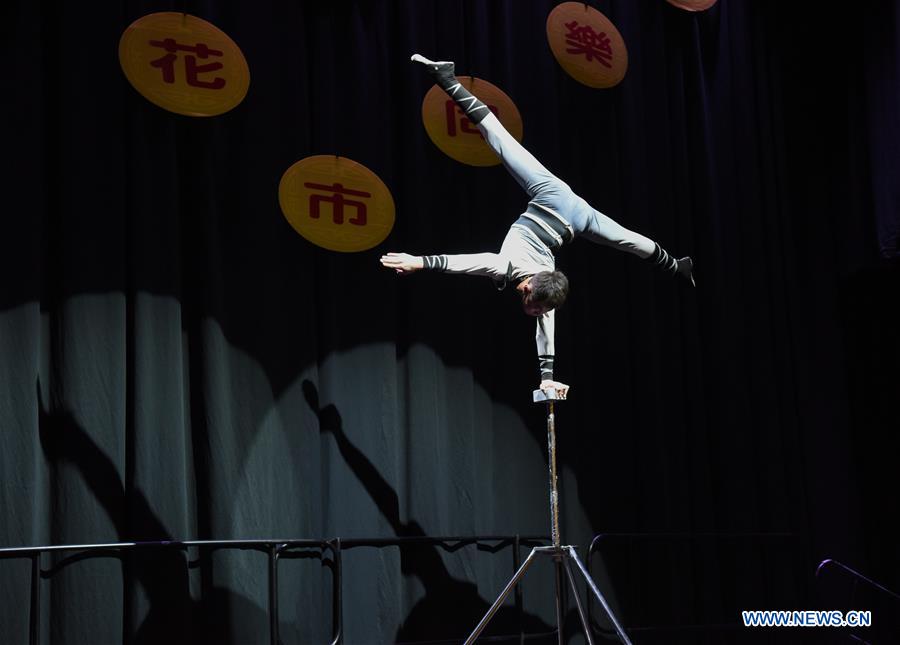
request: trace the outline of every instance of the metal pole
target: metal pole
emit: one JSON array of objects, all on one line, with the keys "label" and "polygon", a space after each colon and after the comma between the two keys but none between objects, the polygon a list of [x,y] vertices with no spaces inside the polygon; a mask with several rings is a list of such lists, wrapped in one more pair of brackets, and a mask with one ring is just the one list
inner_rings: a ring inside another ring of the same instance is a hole
[{"label": "metal pole", "polygon": [[271,645],[278,645],[279,641],[278,629],[279,625],[278,606],[278,593],[277,562],[279,551],[279,546],[275,544],[270,544],[268,550],[268,570],[269,592],[269,601],[270,641]]},{"label": "metal pole", "polygon": [[547,400],[548,453],[550,486],[551,537],[553,546],[558,549],[561,545],[561,540],[559,526],[559,504],[557,480],[556,449],[555,422],[554,404],[553,400]]},{"label": "metal pole", "polygon": [[[516,608],[517,624],[519,635],[519,645],[524,645],[525,641],[523,607],[524,606],[522,586],[516,586],[514,596],[515,604]],[[520,536],[516,533],[513,544],[513,571],[517,571],[520,565]]]},{"label": "metal pole", "polygon": [[498,610],[507,596],[513,588],[523,576],[532,562],[537,552],[537,548],[533,548],[529,555],[498,597],[474,630],[466,640],[464,645],[471,645],[481,633]]},{"label": "metal pole", "polygon": [[39,645],[40,639],[40,624],[41,616],[40,599],[41,595],[40,582],[40,573],[41,553],[36,553],[32,555],[31,580],[31,596],[30,621],[30,630],[29,639],[30,645]]},{"label": "metal pole", "polygon": [[564,645],[563,614],[564,616],[562,600],[564,589],[562,582],[562,569],[558,554],[554,554],[555,583],[556,603],[557,641],[558,645]]},{"label": "metal pole", "polygon": [[588,645],[593,645],[593,640],[590,625],[586,617],[574,579],[574,577],[568,559],[564,559],[565,572],[571,588],[575,600],[578,613]]},{"label": "metal pole", "polygon": [[589,587],[603,607],[611,621],[621,641],[626,645],[632,645],[623,628],[616,618],[612,610],[599,590],[595,583],[579,558],[573,547],[567,545],[566,549],[569,555],[576,563]]},{"label": "metal pole", "polygon": [[[594,645],[568,563],[564,560],[570,553],[577,559],[570,546],[565,547],[561,546],[561,534],[559,524],[559,506],[558,477],[556,457],[555,415],[554,402],[558,398],[556,390],[545,391],[540,389],[533,391],[534,403],[547,402],[548,462],[550,493],[550,506],[552,547],[535,547],[465,642],[465,645],[471,645],[479,636],[512,589],[516,587],[537,553],[552,555],[555,563],[557,636],[558,644],[564,645],[563,597],[565,590],[562,579],[565,572],[575,593],[579,614],[589,645]],[[590,582],[590,578],[584,571],[579,560],[579,566]],[[625,636],[625,645],[632,645]],[[564,563],[566,568],[564,573],[563,568]]]},{"label": "metal pole", "polygon": [[[561,544],[561,538],[559,524],[559,507],[558,480],[556,458],[556,446],[554,401],[548,398],[547,403],[548,465],[549,469],[551,529],[552,547],[559,552]],[[564,591],[561,566],[558,556],[555,556],[555,571],[556,615],[557,622],[558,644],[563,645],[563,613],[562,598]]]},{"label": "metal pole", "polygon": [[335,538],[331,544],[334,561],[333,592],[333,636],[332,645],[340,645],[343,641],[342,583],[342,543],[341,538]]}]

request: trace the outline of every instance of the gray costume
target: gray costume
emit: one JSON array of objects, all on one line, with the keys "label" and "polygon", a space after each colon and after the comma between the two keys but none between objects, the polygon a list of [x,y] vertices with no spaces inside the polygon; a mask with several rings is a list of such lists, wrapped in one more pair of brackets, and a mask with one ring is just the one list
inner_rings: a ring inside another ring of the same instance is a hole
[{"label": "gray costume", "polygon": [[[652,240],[625,228],[593,208],[542,165],[509,133],[491,112],[477,124],[488,144],[498,156],[506,168],[531,198],[527,209],[510,228],[498,253],[425,256],[425,268],[448,272],[490,276],[501,289],[511,282],[515,283],[543,271],[553,271],[555,267],[554,250],[578,236],[582,236],[593,242],[615,247],[643,258],[651,257],[656,246]],[[536,344],[543,379],[552,379],[554,348],[554,310],[537,318]]]}]

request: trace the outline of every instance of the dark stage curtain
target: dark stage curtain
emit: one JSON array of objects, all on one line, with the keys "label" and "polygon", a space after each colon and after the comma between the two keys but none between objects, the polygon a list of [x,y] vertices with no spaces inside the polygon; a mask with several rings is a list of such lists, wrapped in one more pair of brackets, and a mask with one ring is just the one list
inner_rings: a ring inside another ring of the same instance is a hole
[{"label": "dark stage curtain", "polygon": [[[527,199],[502,168],[464,167],[445,156],[428,140],[419,115],[430,80],[407,60],[412,52],[457,61],[457,71],[494,82],[513,98],[523,116],[526,146],[595,207],[696,263],[697,289],[656,272],[636,258],[578,240],[558,256],[573,290],[557,321],[557,376],[574,388],[558,416],[565,541],[585,546],[597,532],[791,532],[798,537],[786,550],[718,543],[628,544],[595,563],[594,572],[627,625],[737,621],[733,608],[807,608],[815,602],[808,578],[823,556],[848,561],[895,588],[900,580],[895,536],[885,531],[897,485],[898,268],[882,258],[896,254],[897,3],[873,2],[826,12],[816,3],[721,0],[707,12],[687,13],[659,0],[590,2],[617,23],[629,47],[629,71],[619,87],[592,91],[562,72],[545,42],[545,20],[555,1],[512,0],[87,3],[21,0],[0,8],[4,71],[3,220],[0,303],[0,547],[170,539],[295,538],[548,533],[544,411],[529,400],[538,378],[531,321],[486,279],[422,274],[399,278],[377,264],[384,250],[421,253],[494,251]],[[265,557],[256,552],[175,553],[63,563],[42,582],[42,642],[56,645],[116,643],[267,643]],[[348,550],[343,562],[346,643],[378,643],[465,635],[510,573],[509,557],[476,549]],[[115,51],[122,31],[136,18],[155,11],[186,11],[217,24],[242,47],[253,77],[246,101],[220,118],[192,119],[160,110],[133,91],[121,72]],[[397,225],[382,246],[356,255],[325,252],[295,234],[278,209],[277,182],[290,164],[312,154],[339,154],[367,165],[389,186],[397,205]],[[282,564],[280,629],[284,644],[329,641],[331,569],[314,554]],[[0,643],[27,643],[28,561],[0,561]],[[530,630],[554,625],[551,570],[538,565],[527,577],[525,609]],[[493,631],[513,625],[504,611]]]}]

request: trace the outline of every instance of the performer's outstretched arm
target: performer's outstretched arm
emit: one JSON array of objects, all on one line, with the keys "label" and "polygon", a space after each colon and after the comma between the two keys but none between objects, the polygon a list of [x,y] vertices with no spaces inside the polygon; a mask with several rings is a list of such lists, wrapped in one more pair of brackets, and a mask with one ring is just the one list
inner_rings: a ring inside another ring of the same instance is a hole
[{"label": "performer's outstretched arm", "polygon": [[[401,274],[412,273],[423,269],[443,272],[486,276],[498,283],[506,280],[509,263],[501,256],[493,253],[417,256],[406,253],[389,252],[381,257],[381,264]],[[554,341],[555,313],[552,309],[537,315],[536,336],[536,343],[541,379],[540,388],[545,390],[554,389],[560,398],[564,398],[569,386],[552,379],[555,354]],[[521,283],[517,290],[528,295]]]},{"label": "performer's outstretched arm", "polygon": [[405,274],[424,269],[443,272],[486,276],[498,281],[504,280],[507,272],[508,262],[499,255],[494,253],[461,254],[451,255],[434,255],[416,256],[405,253],[389,252],[381,257],[380,261],[383,266],[392,269],[401,274]]}]

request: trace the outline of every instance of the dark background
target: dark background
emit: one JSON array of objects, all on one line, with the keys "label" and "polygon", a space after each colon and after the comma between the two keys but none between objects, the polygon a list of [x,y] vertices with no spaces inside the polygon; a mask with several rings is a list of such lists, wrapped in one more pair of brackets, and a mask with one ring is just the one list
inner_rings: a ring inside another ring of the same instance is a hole
[{"label": "dark background", "polygon": [[[457,61],[457,71],[489,80],[510,95],[522,114],[527,147],[598,209],[696,263],[696,290],[631,257],[580,240],[559,255],[573,292],[557,317],[557,377],[572,385],[571,398],[558,412],[565,541],[585,547],[597,532],[792,533],[793,539],[626,539],[613,542],[593,570],[628,626],[735,624],[740,609],[849,608],[846,584],[825,600],[812,576],[818,561],[832,557],[900,589],[900,560],[890,519],[897,515],[898,287],[898,4],[874,1],[825,11],[820,3],[722,0],[706,12],[690,14],[659,0],[589,2],[613,20],[629,46],[629,73],[613,90],[592,90],[567,77],[552,57],[543,28],[554,2],[539,0],[395,0],[308,2],[67,3],[44,1],[5,3],[0,11],[4,81],[3,207],[0,264],[0,547],[168,539],[286,538],[547,533],[544,414],[528,401],[537,381],[533,322],[485,279],[421,274],[401,279],[377,265],[381,252],[493,252],[527,200],[501,167],[472,168],[447,158],[427,139],[419,112],[430,79],[407,60],[412,52]],[[42,582],[44,643],[268,643],[264,557],[244,552],[217,555],[188,570],[181,555],[122,562],[113,558],[77,562]],[[428,549],[358,549],[345,555],[346,643],[377,643],[464,635],[509,574],[509,555]],[[123,29],[143,14],[188,11],[219,26],[240,45],[250,65],[252,83],[244,103],[221,117],[197,120],[162,111],[136,93],[119,69],[116,48]],[[276,191],[282,173],[299,158],[336,153],[367,165],[390,187],[398,209],[395,229],[380,247],[357,254],[328,253],[297,236],[280,213]],[[331,571],[314,557],[289,562],[281,572],[281,632],[285,644],[328,641]],[[27,560],[0,563],[0,642],[27,643]],[[793,642],[798,633],[725,630],[715,634],[635,632],[635,642]],[[553,623],[551,574],[543,567],[528,575],[526,609],[534,629]]]}]

